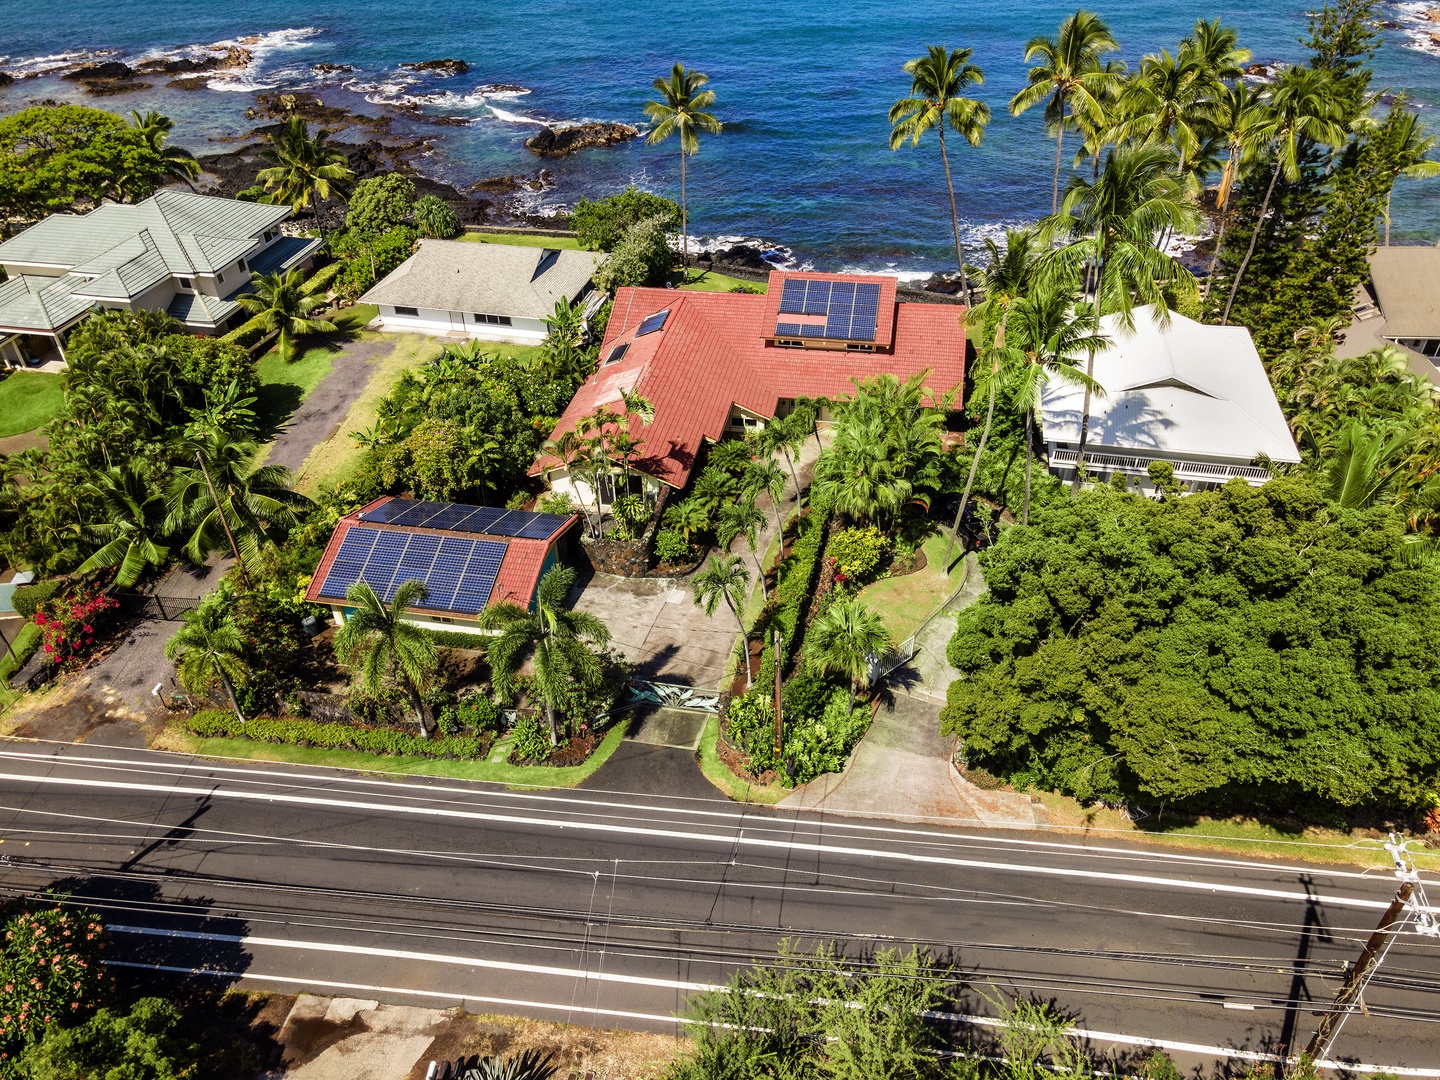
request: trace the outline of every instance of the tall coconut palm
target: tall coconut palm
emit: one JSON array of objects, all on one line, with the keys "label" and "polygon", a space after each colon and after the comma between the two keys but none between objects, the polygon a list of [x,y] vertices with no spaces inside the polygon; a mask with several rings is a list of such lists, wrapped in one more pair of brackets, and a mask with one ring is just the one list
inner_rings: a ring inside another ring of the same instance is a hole
[{"label": "tall coconut palm", "polygon": [[271,532],[294,525],[296,508],[310,505],[310,500],[287,487],[290,471],[278,466],[254,466],[258,448],[253,441],[233,438],[221,432],[207,432],[185,445],[186,463],[175,466],[167,495],[167,532],[189,534],[181,549],[187,559],[200,564],[210,552],[229,548],[245,574],[256,567],[261,551],[270,543]]},{"label": "tall coconut palm", "polygon": [[756,440],[757,447],[763,452],[769,454],[779,453],[784,457],[789,468],[794,486],[797,509],[802,506],[802,495],[796,465],[800,450],[813,425],[813,419],[797,410],[784,417],[777,417],[768,422]]},{"label": "tall coconut palm", "polygon": [[[1095,285],[1091,314],[1094,335],[1088,355],[1085,375],[1093,381],[1095,347],[1099,340],[1100,319],[1107,310],[1119,314],[1122,327],[1133,327],[1132,306],[1137,302],[1154,305],[1156,319],[1168,319],[1167,293],[1183,299],[1197,294],[1195,278],[1174,258],[1156,247],[1155,238],[1167,230],[1181,232],[1194,227],[1198,216],[1175,172],[1175,155],[1167,148],[1152,146],[1133,150],[1117,149],[1109,154],[1096,181],[1073,177],[1059,212],[1043,224],[1045,234],[1069,238],[1064,247],[1045,256],[1045,279],[1056,284],[1078,280],[1082,267],[1093,269]],[[1074,487],[1078,489],[1084,470],[1084,453],[1089,431],[1091,388],[1087,384],[1083,404]]]},{"label": "tall coconut palm", "polygon": [[1114,142],[1123,143],[1172,145],[1178,153],[1178,171],[1182,172],[1200,150],[1209,130],[1214,109],[1211,94],[1215,84],[1209,69],[1194,55],[1182,49],[1177,57],[1167,51],[1143,59],[1139,70],[1119,94],[1119,120],[1112,131]]},{"label": "tall coconut palm", "polygon": [[722,129],[722,122],[707,111],[715,101],[715,92],[704,88],[709,81],[709,76],[676,63],[668,78],[660,77],[654,80],[653,85],[661,100],[648,101],[643,111],[656,124],[647,137],[647,145],[657,145],[674,135],[678,136],[680,151],[682,219],[681,223],[683,267],[688,275],[688,206],[686,184],[686,158],[699,152],[699,133],[718,134]]},{"label": "tall coconut palm", "polygon": [[1196,22],[1193,30],[1181,43],[1181,50],[1200,63],[1216,83],[1240,79],[1243,74],[1243,65],[1249,61],[1252,54],[1250,49],[1240,48],[1238,32],[1235,28],[1222,26],[1219,18],[1209,21],[1199,18]]},{"label": "tall coconut palm", "polygon": [[324,298],[305,291],[305,273],[296,266],[282,274],[278,272],[267,275],[252,273],[253,292],[239,295],[235,298],[241,307],[262,323],[267,332],[277,333],[277,351],[283,363],[292,360],[294,337],[312,333],[336,331],[335,323],[313,316],[316,309],[324,305]]},{"label": "tall coconut palm", "polygon": [[1333,147],[1342,145],[1348,136],[1342,123],[1344,108],[1333,75],[1328,69],[1297,65],[1286,69],[1273,86],[1270,98],[1270,120],[1267,140],[1275,157],[1275,165],[1258,213],[1248,248],[1235,274],[1222,316],[1221,325],[1227,324],[1244,274],[1252,258],[1268,213],[1271,199],[1282,172],[1292,181],[1299,177],[1301,151],[1305,144],[1318,143]]},{"label": "tall coconut palm", "polygon": [[[1437,136],[1426,134],[1418,114],[1406,110],[1400,116],[1388,149],[1399,169],[1399,175],[1409,178],[1419,179],[1440,176],[1440,162],[1427,159],[1427,155],[1437,147]],[[1384,214],[1384,246],[1390,246],[1391,204],[1392,189],[1387,190]]]},{"label": "tall coconut palm", "polygon": [[243,723],[245,719],[235,693],[235,683],[244,681],[248,673],[243,653],[243,641],[227,610],[227,601],[221,594],[213,594],[184,616],[181,627],[165,646],[165,657],[175,663],[177,680],[189,693],[206,694],[216,681],[222,684],[236,718]]},{"label": "tall coconut palm", "polygon": [[486,649],[494,685],[503,698],[513,698],[517,673],[527,656],[533,659],[534,687],[545,708],[552,744],[559,745],[559,731],[556,717],[577,687],[598,685],[602,669],[593,647],[603,648],[610,642],[610,632],[602,620],[595,615],[566,608],[565,599],[576,578],[574,569],[554,566],[540,581],[533,610],[509,602],[484,610],[477,622],[482,628],[500,631]]},{"label": "tall coconut palm", "polygon": [[985,237],[983,242],[988,255],[988,264],[979,273],[979,283],[985,300],[975,306],[970,317],[977,325],[983,325],[1001,316],[1010,303],[1027,293],[1032,286],[1035,269],[1041,253],[1036,232],[1032,229],[1007,229],[1003,250],[992,237]]},{"label": "tall coconut palm", "polygon": [[354,175],[348,166],[343,152],[329,144],[330,133],[322,129],[311,136],[302,117],[292,116],[284,125],[270,136],[270,145],[261,150],[261,157],[271,164],[258,172],[257,179],[270,194],[270,201],[291,206],[297,212],[308,207],[313,199],[318,202],[334,197],[345,198]]},{"label": "tall coconut palm", "polygon": [[1057,142],[1052,190],[1052,213],[1058,212],[1059,202],[1059,179],[1065,125],[1076,115],[1096,123],[1101,119],[1103,96],[1120,82],[1120,74],[1101,65],[1101,54],[1118,50],[1119,46],[1108,26],[1093,12],[1079,10],[1062,23],[1055,38],[1035,37],[1027,43],[1024,60],[1033,64],[1028,74],[1027,85],[1012,98],[1009,107],[1012,114],[1017,116],[1044,100],[1046,123],[1055,130]]},{"label": "tall coconut palm", "polygon": [[888,652],[893,644],[881,617],[854,598],[835,602],[807,631],[805,649],[807,658],[823,672],[841,675],[848,679],[849,705],[853,709],[858,688],[868,687],[871,662]]},{"label": "tall coconut palm", "polygon": [[751,684],[747,634],[740,614],[749,591],[749,577],[739,556],[712,556],[706,567],[692,579],[694,603],[703,609],[708,617],[712,617],[722,600],[730,610],[739,628],[747,691]]},{"label": "tall coconut palm", "polygon": [[1075,303],[1068,289],[1039,287],[1011,305],[1006,316],[1011,346],[1022,356],[1022,362],[1009,381],[1007,399],[1025,427],[1026,458],[1021,523],[1027,525],[1030,505],[1034,434],[1045,387],[1052,378],[1085,387],[1094,394],[1103,395],[1105,391],[1076,362],[1082,357],[1109,344],[1104,338],[1096,339],[1092,326],[1075,312]]},{"label": "tall coconut palm", "polygon": [[173,120],[158,111],[150,110],[142,113],[132,110],[130,114],[130,123],[144,138],[149,147],[162,161],[166,178],[173,181],[182,182],[193,191],[193,182],[201,174],[201,167],[190,152],[180,147],[166,145],[174,126]]},{"label": "tall coconut palm", "polygon": [[983,70],[970,62],[972,49],[949,50],[943,45],[927,46],[927,55],[907,61],[902,68],[912,79],[911,95],[896,102],[887,115],[891,124],[890,147],[892,152],[908,141],[915,147],[926,132],[936,130],[948,190],[962,301],[969,304],[969,287],[959,229],[955,190],[945,142],[945,131],[947,127],[964,138],[972,146],[979,146],[990,117],[989,107],[982,102],[962,95],[966,87],[983,84]]},{"label": "tall coconut palm", "polygon": [[767,600],[769,595],[760,554],[759,537],[766,522],[764,513],[751,500],[738,500],[727,505],[720,511],[716,525],[717,537],[722,548],[728,550],[735,539],[743,537],[751,551],[757,570],[757,576],[762,588],[762,594]]},{"label": "tall coconut palm", "polygon": [[1263,89],[1238,82],[1225,87],[1216,99],[1212,120],[1213,129],[1226,154],[1216,198],[1219,227],[1201,298],[1208,298],[1216,267],[1232,211],[1231,197],[1239,171],[1252,160],[1257,150],[1269,139],[1271,118]]},{"label": "tall coconut palm", "polygon": [[786,484],[784,473],[772,458],[764,457],[756,460],[747,467],[742,478],[742,490],[752,500],[762,493],[770,495],[778,534],[783,531],[783,523],[781,513],[781,505]]},{"label": "tall coconut palm", "polygon": [[139,472],[128,465],[114,466],[96,475],[87,488],[87,493],[99,500],[104,520],[89,526],[91,535],[106,542],[77,567],[81,573],[119,565],[114,582],[119,587],[133,586],[146,566],[161,566],[169,556],[169,547],[160,542],[165,536],[165,502],[160,493],[150,489]]},{"label": "tall coconut palm", "polygon": [[436,645],[423,628],[404,617],[428,595],[424,582],[412,579],[399,584],[388,607],[368,582],[358,581],[347,591],[347,600],[353,609],[335,635],[334,649],[341,662],[355,669],[361,685],[369,694],[379,696],[391,682],[406,695],[414,712],[422,739],[430,736],[423,693],[437,675]]}]

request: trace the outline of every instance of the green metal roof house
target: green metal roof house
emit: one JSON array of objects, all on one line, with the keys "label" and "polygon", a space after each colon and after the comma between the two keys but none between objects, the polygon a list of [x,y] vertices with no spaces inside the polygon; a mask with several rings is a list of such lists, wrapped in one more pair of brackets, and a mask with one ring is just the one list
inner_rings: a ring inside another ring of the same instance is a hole
[{"label": "green metal roof house", "polygon": [[320,245],[319,239],[282,236],[278,227],[291,213],[290,207],[246,202],[166,189],[136,204],[105,203],[83,215],[54,214],[0,245],[0,264],[9,279],[0,285],[0,360],[9,367],[24,366],[28,360],[64,360],[63,345],[67,331],[93,309],[167,311],[201,336],[225,331],[245,317],[234,297],[249,288],[251,272],[270,273],[305,263]]}]

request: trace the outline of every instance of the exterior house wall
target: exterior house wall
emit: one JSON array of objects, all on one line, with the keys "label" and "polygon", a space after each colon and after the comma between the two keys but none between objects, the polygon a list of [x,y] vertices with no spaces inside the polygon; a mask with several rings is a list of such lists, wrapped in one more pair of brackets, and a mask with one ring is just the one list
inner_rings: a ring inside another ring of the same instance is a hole
[{"label": "exterior house wall", "polygon": [[539,344],[547,336],[548,327],[542,320],[519,318],[513,318],[510,327],[475,322],[473,313],[420,308],[414,316],[397,313],[394,306],[380,305],[381,329],[394,332],[415,332],[429,334],[463,333],[475,339],[518,344]]},{"label": "exterior house wall", "polygon": [[[472,634],[478,637],[497,636],[497,631],[481,629],[473,619],[468,619],[458,616],[442,621],[435,617],[408,614],[401,617],[406,621],[429,630],[441,632],[456,632]],[[350,609],[332,605],[332,617],[337,627],[343,626]]]},{"label": "exterior house wall", "polygon": [[[569,495],[576,508],[594,508],[596,504],[595,487],[589,482],[578,477],[572,477],[566,469],[560,468],[552,471],[545,477],[552,492]],[[643,473],[635,472],[631,474],[639,478],[643,493],[650,502],[657,497],[663,485],[660,481]],[[602,510],[608,509],[612,503],[605,499],[600,505]]]},{"label": "exterior house wall", "polygon": [[35,266],[15,264],[4,264],[3,269],[8,277],[26,276],[35,277],[62,277],[68,273],[68,267]]},{"label": "exterior house wall", "polygon": [[128,308],[129,310],[162,311],[166,309],[172,301],[179,290],[177,281],[173,277],[165,280],[135,299]]}]

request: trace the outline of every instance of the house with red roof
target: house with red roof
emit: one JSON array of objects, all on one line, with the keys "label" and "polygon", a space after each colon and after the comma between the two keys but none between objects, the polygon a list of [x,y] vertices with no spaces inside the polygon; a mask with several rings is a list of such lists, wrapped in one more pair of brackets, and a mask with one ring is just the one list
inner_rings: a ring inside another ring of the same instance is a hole
[{"label": "house with red roof", "polygon": [[309,602],[329,605],[339,626],[351,612],[347,591],[358,582],[367,582],[388,605],[402,583],[417,579],[426,585],[427,596],[410,610],[408,619],[432,629],[484,633],[475,625],[481,611],[507,602],[531,609],[541,576],[562,561],[565,546],[579,517],[384,496],[339,520],[305,595]]},{"label": "house with red roof", "polygon": [[[582,419],[601,410],[625,413],[625,394],[638,394],[654,407],[653,421],[627,420],[630,434],[642,442],[628,465],[640,474],[646,493],[657,493],[661,485],[683,490],[701,459],[704,445],[761,428],[768,419],[787,414],[797,398],[835,398],[855,392],[854,381],[890,372],[903,379],[924,371],[934,400],[953,390],[957,409],[967,360],[965,309],[956,305],[897,302],[894,277],[773,271],[766,295],[628,287],[617,290],[596,373],[583,384],[553,431],[552,440],[582,428]],[[594,504],[595,493],[559,459],[542,454],[531,468],[531,475],[543,475],[553,490],[568,492],[583,504]],[[601,503],[609,503],[617,493],[602,480]]]}]

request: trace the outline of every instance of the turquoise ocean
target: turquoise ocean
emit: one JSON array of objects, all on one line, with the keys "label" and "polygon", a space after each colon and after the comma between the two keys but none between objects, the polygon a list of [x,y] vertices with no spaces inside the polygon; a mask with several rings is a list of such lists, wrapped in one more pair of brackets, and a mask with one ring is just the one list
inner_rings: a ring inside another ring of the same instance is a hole
[{"label": "turquoise ocean", "polygon": [[[495,175],[552,171],[553,183],[525,197],[528,211],[546,212],[629,183],[678,194],[678,150],[635,142],[543,164],[525,151],[522,143],[540,124],[600,120],[641,124],[651,81],[677,60],[710,74],[725,132],[705,142],[689,173],[694,234],[707,242],[764,241],[786,265],[915,273],[946,266],[950,224],[935,141],[892,153],[887,146],[886,109],[909,89],[899,65],[931,43],[970,47],[987,80],[977,91],[995,113],[982,147],[953,154],[964,237],[970,243],[1048,212],[1053,143],[1046,140],[1038,110],[1010,118],[1004,104],[1024,82],[1023,45],[1031,35],[1051,33],[1072,7],[993,0],[941,4],[908,0],[731,0],[710,4],[631,0],[559,3],[554,0],[245,0],[68,0],[62,3],[0,0],[0,69],[19,74],[55,65],[59,57],[101,55],[127,60],[248,38],[255,60],[244,72],[216,75],[202,91],[168,89],[162,76],[151,90],[96,101],[57,77],[21,79],[0,91],[0,113],[44,99],[84,101],[113,109],[158,108],[177,119],[177,140],[202,154],[255,126],[244,115],[256,91],[310,90],[359,112],[410,105],[423,117],[453,118],[444,127],[400,117],[393,133],[432,137],[435,148],[416,167],[459,187]],[[1103,0],[1092,6],[1113,26],[1128,62],[1177,43],[1200,15],[1235,25],[1257,61],[1301,59],[1306,7],[1286,0],[1206,7],[1168,1]],[[1385,7],[1389,27],[1377,62],[1377,85],[1406,93],[1440,131],[1440,22],[1427,23],[1424,0]],[[1394,201],[1395,241],[1434,243],[1440,235],[1440,181],[1401,181]],[[448,78],[403,71],[400,64],[442,57],[465,59],[470,72]],[[352,71],[316,75],[314,64],[346,65]]]}]

